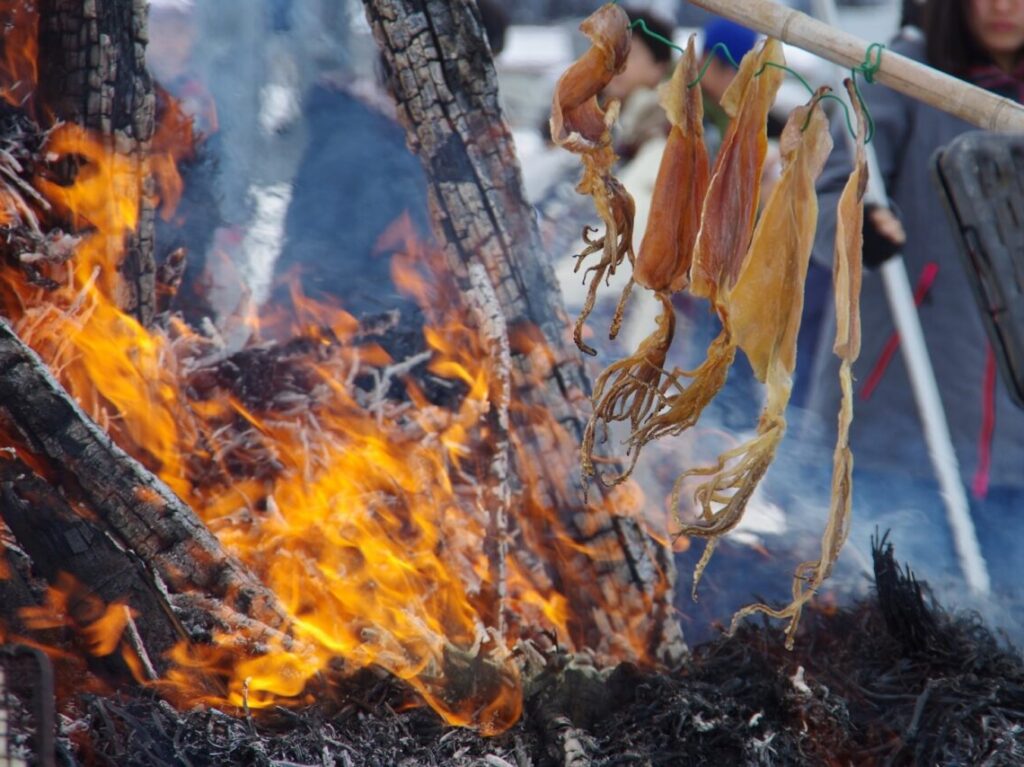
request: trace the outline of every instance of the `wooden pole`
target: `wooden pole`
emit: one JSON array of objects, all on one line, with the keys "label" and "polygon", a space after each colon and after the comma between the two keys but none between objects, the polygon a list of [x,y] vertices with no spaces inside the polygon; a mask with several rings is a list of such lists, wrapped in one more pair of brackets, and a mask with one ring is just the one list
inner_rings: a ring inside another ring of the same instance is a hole
[{"label": "wooden pole", "polygon": [[[960,118],[983,129],[1010,132],[1024,132],[1024,108],[1011,100],[994,94],[886,49],[882,54],[875,80],[913,98]],[[792,9],[780,5],[770,0],[689,0],[695,5],[767,35],[815,54],[847,69],[862,65],[870,43]]]}]

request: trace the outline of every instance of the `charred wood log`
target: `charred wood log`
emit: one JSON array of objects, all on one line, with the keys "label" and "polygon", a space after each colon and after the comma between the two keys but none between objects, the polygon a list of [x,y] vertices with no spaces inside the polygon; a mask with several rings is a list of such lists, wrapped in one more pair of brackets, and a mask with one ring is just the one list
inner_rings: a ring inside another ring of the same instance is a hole
[{"label": "charred wood log", "polygon": [[20,618],[22,609],[40,604],[46,584],[33,577],[31,570],[31,561],[26,552],[14,545],[12,532],[0,521],[0,644],[10,640],[8,634],[18,635],[24,633],[25,628]]},{"label": "charred wood log", "polygon": [[119,604],[129,608],[142,644],[134,649],[148,672],[164,673],[167,669],[166,653],[187,636],[145,564],[119,546],[97,525],[78,514],[54,488],[16,457],[0,454],[0,515],[33,562],[33,568],[52,585],[70,584],[68,574],[74,579],[74,593],[69,595],[70,618],[84,631],[101,618],[109,605]]},{"label": "charred wood log", "polygon": [[[0,319],[0,406],[33,450],[46,456],[58,475],[59,482],[69,496],[80,498],[98,517],[107,530],[124,549],[132,551],[151,567],[170,591],[170,596],[193,601],[196,593],[215,599],[229,618],[232,611],[251,622],[250,629],[284,629],[286,618],[274,595],[234,557],[228,554],[199,518],[167,486],[117,446],[69,397],[36,354],[21,342],[6,322]],[[265,638],[247,631],[244,636],[256,642]]]},{"label": "charred wood log", "polygon": [[139,218],[136,233],[128,238],[121,264],[119,306],[148,326],[156,310],[154,243],[155,212],[154,185],[146,160],[154,129],[156,99],[153,84],[144,60],[147,37],[147,3],[143,0],[41,0],[39,7],[39,96],[42,104],[59,119],[76,123],[99,134],[121,155],[134,157],[138,188]]},{"label": "charred wood log", "polygon": [[[461,290],[472,291],[469,269],[474,264],[483,264],[502,308],[511,338],[512,419],[523,444],[518,454],[533,466],[517,466],[518,475],[535,477],[529,501],[517,506],[555,509],[573,539],[597,544],[604,553],[600,564],[580,553],[545,552],[544,561],[555,564],[549,575],[556,584],[580,583],[580,574],[598,569],[599,578],[583,578],[590,588],[568,588],[575,616],[589,616],[576,630],[579,640],[596,647],[617,622],[601,608],[609,588],[616,591],[624,613],[647,615],[649,649],[665,662],[674,663],[685,650],[680,629],[671,608],[675,568],[669,551],[646,535],[637,521],[614,512],[587,506],[582,498],[578,452],[590,386],[580,354],[567,341],[568,321],[552,269],[542,258],[540,240],[532,209],[526,200],[512,137],[499,105],[496,74],[475,3],[465,0],[364,0],[365,9],[377,40],[394,75],[391,83],[409,142],[427,171],[435,232]],[[514,520],[515,525],[537,541],[550,540],[548,521],[539,515]],[[550,414],[550,419],[534,418],[537,413]],[[597,579],[616,584],[603,587]]]}]

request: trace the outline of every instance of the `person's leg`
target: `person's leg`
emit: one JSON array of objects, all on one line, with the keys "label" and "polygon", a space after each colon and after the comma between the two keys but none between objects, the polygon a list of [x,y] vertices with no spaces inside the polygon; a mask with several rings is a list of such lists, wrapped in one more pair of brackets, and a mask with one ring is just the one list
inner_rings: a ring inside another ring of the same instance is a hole
[{"label": "person's leg", "polygon": [[990,488],[984,499],[972,499],[972,513],[983,555],[988,566],[994,593],[1014,598],[1024,597],[1024,585],[1021,578],[1021,569],[1024,564],[1024,488],[997,486]]}]

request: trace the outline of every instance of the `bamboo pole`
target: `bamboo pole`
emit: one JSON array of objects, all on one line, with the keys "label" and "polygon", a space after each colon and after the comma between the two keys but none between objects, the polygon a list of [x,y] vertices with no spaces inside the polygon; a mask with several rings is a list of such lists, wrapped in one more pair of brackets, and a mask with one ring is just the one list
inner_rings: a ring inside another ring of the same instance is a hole
[{"label": "bamboo pole", "polygon": [[[891,51],[886,50],[881,56],[880,67],[874,77],[876,81],[915,99],[960,118],[983,129],[1010,132],[1024,132],[1024,108],[1011,100],[994,94]],[[692,4],[819,56],[847,69],[861,65],[871,44],[793,9],[781,6],[771,0],[689,0]]]}]

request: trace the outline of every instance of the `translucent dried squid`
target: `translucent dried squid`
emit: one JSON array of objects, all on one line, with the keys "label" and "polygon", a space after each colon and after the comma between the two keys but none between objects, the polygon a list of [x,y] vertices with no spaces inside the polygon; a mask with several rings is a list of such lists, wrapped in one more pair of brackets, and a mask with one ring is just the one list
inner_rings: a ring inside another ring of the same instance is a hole
[{"label": "translucent dried squid", "polygon": [[[694,244],[699,230],[702,205],[709,179],[709,162],[703,134],[703,106],[700,88],[692,85],[698,79],[698,64],[692,36],[671,80],[660,88],[660,98],[671,127],[655,183],[647,228],[638,253],[633,275],[636,283],[655,292],[662,305],[662,312],[654,332],[642,342],[634,354],[609,366],[597,380],[593,396],[594,411],[585,431],[582,448],[582,466],[585,477],[594,477],[593,452],[595,432],[602,423],[628,420],[634,431],[665,398],[661,384],[665,359],[674,334],[675,318],[669,294],[687,288]],[[622,477],[601,478],[603,482],[617,483]],[[622,305],[632,285],[624,290]]]},{"label": "translucent dried squid", "polygon": [[851,82],[847,81],[846,86],[858,117],[858,127],[854,167],[841,195],[837,209],[833,275],[836,317],[836,333],[833,351],[841,360],[839,377],[842,395],[839,412],[837,441],[834,451],[830,510],[818,560],[803,562],[796,569],[792,586],[792,602],[779,611],[763,604],[756,604],[743,608],[733,617],[733,630],[746,615],[759,612],[781,619],[788,618],[787,647],[792,648],[803,606],[811,599],[831,572],[840,551],[848,536],[852,502],[852,477],[853,459],[849,441],[849,428],[853,418],[852,365],[860,353],[860,323],[859,300],[861,286],[863,207],[863,198],[867,182],[867,168],[864,149],[866,122]]},{"label": "translucent dried squid", "polygon": [[732,118],[713,168],[701,212],[701,221],[693,251],[689,290],[696,295],[710,299],[722,322],[723,330],[709,347],[705,361],[694,371],[686,374],[691,379],[686,387],[667,397],[663,409],[634,431],[629,440],[634,465],[641,448],[652,440],[680,433],[694,425],[705,407],[723,386],[736,349],[730,329],[728,312],[729,296],[743,265],[757,212],[760,183],[767,147],[766,129],[768,112],[782,81],[781,65],[785,63],[779,41],[768,39],[759,50],[746,54],[735,78],[723,97],[722,105]]},{"label": "translucent dried squid", "polygon": [[[780,140],[783,171],[764,208],[733,289],[718,292],[718,308],[736,344],[747,355],[757,378],[768,386],[766,399],[755,436],[740,446],[721,455],[714,466],[686,471],[678,478],[672,500],[677,504],[683,481],[691,477],[705,477],[693,494],[700,511],[698,523],[680,526],[681,533],[710,539],[695,571],[695,588],[719,538],[737,525],[752,494],[773,459],[786,427],[785,412],[791,390],[796,358],[796,344],[803,305],[803,291],[816,228],[818,210],[815,183],[832,148],[827,119],[819,103],[820,91],[808,105],[795,109],[788,120]],[[723,272],[718,278],[728,281],[728,275]]]},{"label": "translucent dried squid", "polygon": [[600,261],[586,269],[584,280],[590,279],[587,296],[574,330],[574,340],[581,350],[594,356],[597,352],[582,340],[583,326],[594,305],[599,284],[614,272],[625,258],[633,262],[632,231],[635,208],[632,198],[610,172],[617,157],[611,145],[611,127],[618,115],[619,103],[613,100],[603,109],[596,97],[625,66],[630,46],[629,16],[617,5],[609,3],[603,6],[583,22],[580,28],[591,39],[592,47],[563,74],[557,83],[552,103],[551,134],[556,144],[580,155],[584,166],[584,175],[576,190],[593,198],[597,212],[605,227],[604,235],[591,240],[588,229],[584,230],[585,249],[577,256],[577,272],[591,254],[600,253]]}]

